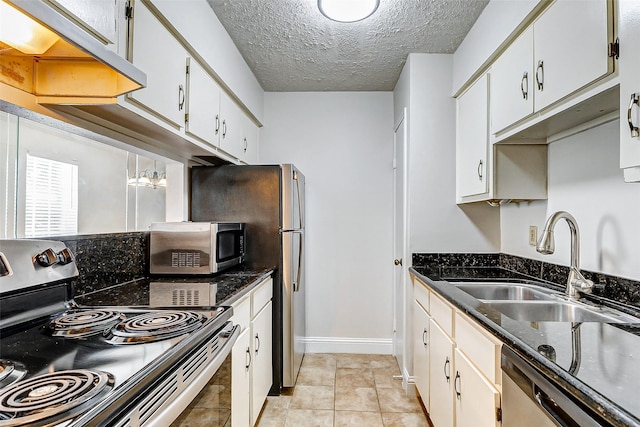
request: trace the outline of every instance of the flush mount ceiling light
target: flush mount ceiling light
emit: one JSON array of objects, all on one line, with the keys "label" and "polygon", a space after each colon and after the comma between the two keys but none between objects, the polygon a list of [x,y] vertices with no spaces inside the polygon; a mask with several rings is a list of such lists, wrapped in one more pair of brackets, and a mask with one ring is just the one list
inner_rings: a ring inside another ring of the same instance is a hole
[{"label": "flush mount ceiling light", "polygon": [[377,9],[379,5],[379,0],[318,0],[318,6],[321,13],[331,20],[348,23],[362,20],[372,15]]},{"label": "flush mount ceiling light", "polygon": [[25,54],[42,54],[48,50],[51,46],[59,40],[59,37],[51,31],[5,2],[0,0],[0,40],[10,46]]}]

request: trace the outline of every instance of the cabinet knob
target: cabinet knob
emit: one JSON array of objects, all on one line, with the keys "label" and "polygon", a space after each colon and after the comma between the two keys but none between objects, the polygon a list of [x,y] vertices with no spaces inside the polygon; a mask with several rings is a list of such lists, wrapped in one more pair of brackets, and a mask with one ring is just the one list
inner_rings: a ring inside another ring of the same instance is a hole
[{"label": "cabinet knob", "polygon": [[402,259],[395,259],[394,261],[394,265],[398,266],[398,265],[402,266],[403,264],[403,263]]}]

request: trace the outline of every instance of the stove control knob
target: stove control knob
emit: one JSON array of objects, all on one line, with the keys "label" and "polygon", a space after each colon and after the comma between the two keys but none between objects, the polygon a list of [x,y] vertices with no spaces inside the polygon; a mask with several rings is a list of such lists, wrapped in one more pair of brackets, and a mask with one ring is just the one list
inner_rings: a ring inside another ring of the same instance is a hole
[{"label": "stove control knob", "polygon": [[56,256],[57,262],[58,264],[65,265],[71,263],[73,260],[73,256],[71,252],[68,248],[65,248],[59,252]]},{"label": "stove control knob", "polygon": [[56,253],[50,248],[35,256],[35,260],[38,264],[44,267],[48,267],[52,265],[58,261]]}]

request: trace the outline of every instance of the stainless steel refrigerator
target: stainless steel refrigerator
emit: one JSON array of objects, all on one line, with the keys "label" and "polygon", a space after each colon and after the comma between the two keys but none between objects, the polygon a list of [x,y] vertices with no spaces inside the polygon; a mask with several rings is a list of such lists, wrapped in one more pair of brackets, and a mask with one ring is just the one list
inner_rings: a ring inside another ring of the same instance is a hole
[{"label": "stainless steel refrigerator", "polygon": [[273,361],[274,369],[272,394],[279,394],[282,387],[294,387],[305,350],[305,342],[304,217],[304,201],[305,179],[303,174],[291,164],[250,166],[232,165],[205,167],[193,167],[191,174],[191,221],[230,221],[246,223],[247,242],[246,247],[246,263],[249,268],[275,267],[273,303]]}]

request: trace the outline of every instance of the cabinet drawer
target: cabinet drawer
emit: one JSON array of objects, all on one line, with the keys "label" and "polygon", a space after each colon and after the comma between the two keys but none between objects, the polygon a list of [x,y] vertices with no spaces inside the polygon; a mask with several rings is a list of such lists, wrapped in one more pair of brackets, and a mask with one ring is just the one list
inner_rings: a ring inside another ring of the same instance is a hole
[{"label": "cabinet drawer", "polygon": [[430,312],[429,303],[429,292],[427,288],[420,283],[417,280],[414,284],[414,298],[416,302],[420,304],[424,310],[428,313]]},{"label": "cabinet drawer", "polygon": [[453,336],[453,308],[449,304],[434,293],[431,293],[429,301],[429,305],[430,313],[434,319],[439,325],[449,336]]},{"label": "cabinet drawer", "polygon": [[269,278],[257,287],[252,293],[252,305],[251,318],[255,317],[261,310],[272,298],[272,293],[273,279]]},{"label": "cabinet drawer", "polygon": [[455,319],[455,339],[457,346],[476,366],[487,378],[495,384],[501,384],[500,356],[501,344],[488,335],[482,330],[480,326],[460,313],[456,312]]},{"label": "cabinet drawer", "polygon": [[241,326],[241,332],[248,328],[251,318],[251,311],[250,296],[246,294],[246,296],[233,304],[232,305],[234,312],[232,319],[233,322]]}]

